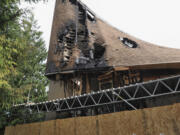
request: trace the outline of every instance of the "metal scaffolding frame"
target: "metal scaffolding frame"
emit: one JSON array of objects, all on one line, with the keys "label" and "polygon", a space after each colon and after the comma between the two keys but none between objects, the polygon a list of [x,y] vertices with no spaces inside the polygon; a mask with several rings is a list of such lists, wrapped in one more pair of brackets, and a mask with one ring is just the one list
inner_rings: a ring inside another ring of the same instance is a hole
[{"label": "metal scaffolding frame", "polygon": [[62,99],[58,99],[39,103],[31,104],[26,104],[16,105],[12,108],[17,109],[29,109],[36,113],[47,112],[69,112],[73,111],[84,110],[89,108],[100,107],[105,106],[110,113],[113,107],[115,107],[115,104],[123,103],[128,106],[132,109],[138,109],[132,104],[136,101],[155,97],[168,95],[180,93],[180,75],[177,76],[160,79],[147,82],[140,83],[128,86],[110,89],[98,91],[99,92],[94,92],[78,96],[71,97]]}]

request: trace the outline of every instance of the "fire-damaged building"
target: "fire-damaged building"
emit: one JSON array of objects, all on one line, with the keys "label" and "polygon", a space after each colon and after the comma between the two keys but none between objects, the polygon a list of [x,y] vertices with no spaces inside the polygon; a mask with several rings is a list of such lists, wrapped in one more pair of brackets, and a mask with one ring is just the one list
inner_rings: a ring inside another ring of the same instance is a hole
[{"label": "fire-damaged building", "polygon": [[[7,118],[13,121],[11,123],[18,121],[15,117],[22,117],[22,122],[26,124],[6,127],[5,135],[24,134],[28,135],[30,134],[37,135],[41,134],[52,135],[123,135],[129,134],[146,135],[162,134],[179,135],[180,133],[180,57],[180,50],[158,46],[141,40],[136,38],[113,27],[98,17],[84,4],[79,0],[56,0],[55,9],[50,41],[46,71],[46,75],[50,81],[48,97],[48,101],[42,101],[37,103],[33,102],[29,102],[15,105],[12,106],[11,112],[7,112]],[[28,118],[32,119],[32,122],[38,122],[27,124],[29,120]],[[13,117],[9,117],[11,113]],[[33,120],[37,117],[37,120]]]},{"label": "fire-damaged building", "polygon": [[83,3],[79,0],[56,0],[55,9],[50,41],[46,71],[46,75],[50,81],[48,97],[48,101],[24,103],[13,106],[10,113],[13,117],[12,120],[18,116],[23,117],[24,124],[30,122],[25,118],[30,118],[34,122],[34,118],[38,116],[37,123],[26,124],[7,127],[5,135],[24,134],[31,134],[36,135],[43,134],[51,135],[55,134],[68,135],[110,135],[135,134],[144,135],[165,134],[180,135],[180,117],[179,113],[180,109],[180,50],[158,46],[141,40],[136,38],[113,27],[101,19]]},{"label": "fire-damaged building", "polygon": [[87,93],[94,92],[111,88],[116,88],[147,81],[179,74],[180,72],[180,50],[162,47],[138,39],[111,26],[107,23],[99,18],[84,4],[78,0],[57,0],[55,8],[53,23],[47,63],[46,74],[50,81],[49,92],[49,99],[63,98],[73,96],[81,95]]}]

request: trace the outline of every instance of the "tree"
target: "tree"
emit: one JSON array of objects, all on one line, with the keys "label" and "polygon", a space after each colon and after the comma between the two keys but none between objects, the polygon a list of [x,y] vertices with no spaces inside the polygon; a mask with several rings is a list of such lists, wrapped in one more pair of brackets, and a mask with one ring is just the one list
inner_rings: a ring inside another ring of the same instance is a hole
[{"label": "tree", "polygon": [[[37,23],[34,19],[32,13],[19,9],[18,4],[19,0],[2,0],[0,4],[0,8],[3,10],[0,10],[0,71],[0,130],[5,129],[3,128],[9,124],[13,124],[17,122],[22,122],[23,120],[19,118],[13,118],[11,122],[12,123],[8,123],[7,118],[10,118],[11,114],[9,114],[9,110],[10,110],[13,104],[32,102],[37,102],[45,100],[47,96],[46,89],[48,82],[44,75],[45,67],[45,61],[47,54],[45,47],[45,43],[41,37],[42,33],[38,30]],[[40,117],[34,116],[33,119],[34,120]]]},{"label": "tree", "polygon": [[[0,30],[1,30],[0,32],[6,32],[9,30],[7,29],[9,25],[10,25],[16,21],[18,17],[20,17],[23,13],[24,15],[25,11],[19,8],[19,4],[20,4],[22,0],[1,0],[0,5]],[[29,3],[33,2],[35,3],[41,1],[48,1],[46,0],[24,0],[27,2],[31,2]]]},{"label": "tree", "polygon": [[44,76],[45,66],[45,61],[47,56],[47,52],[45,48],[45,44],[43,39],[41,38],[42,32],[38,31],[37,23],[34,19],[34,17],[31,13],[30,16],[27,18],[22,19],[22,27],[21,25],[22,32],[19,37],[23,40],[24,45],[23,46],[23,55],[19,57],[18,58],[16,62],[18,66],[17,68],[16,66],[17,74],[14,74],[14,77],[10,77],[12,78],[10,81],[12,86],[16,86],[16,91],[20,91],[27,90],[23,92],[24,94],[24,103],[25,101],[38,102],[46,99],[42,98],[45,97],[46,92],[45,92],[47,84],[47,80]]}]

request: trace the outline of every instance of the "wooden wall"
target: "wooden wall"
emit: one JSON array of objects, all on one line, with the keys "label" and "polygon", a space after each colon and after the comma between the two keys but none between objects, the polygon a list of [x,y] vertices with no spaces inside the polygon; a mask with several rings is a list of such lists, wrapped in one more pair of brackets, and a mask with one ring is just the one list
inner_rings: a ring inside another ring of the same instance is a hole
[{"label": "wooden wall", "polygon": [[48,99],[49,100],[51,100],[59,98],[64,98],[65,97],[64,88],[64,82],[60,80],[56,81],[50,80],[49,88]]},{"label": "wooden wall", "polygon": [[28,124],[6,127],[5,135],[180,135],[180,103],[172,105],[159,107],[157,107],[139,110],[129,111],[125,111],[121,112],[102,115],[86,117],[81,117],[65,119],[61,119],[50,121],[39,123]]}]

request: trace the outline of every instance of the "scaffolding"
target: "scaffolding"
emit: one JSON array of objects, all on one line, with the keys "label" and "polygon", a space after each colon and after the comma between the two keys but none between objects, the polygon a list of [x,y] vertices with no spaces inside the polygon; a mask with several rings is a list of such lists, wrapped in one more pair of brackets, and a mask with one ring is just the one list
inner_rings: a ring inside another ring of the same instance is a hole
[{"label": "scaffolding", "polygon": [[[80,96],[76,96],[60,99],[53,100],[39,103],[26,104],[22,104],[13,106],[14,110],[24,109],[33,110],[31,111],[35,113],[50,112],[71,112],[73,111],[77,113],[78,111],[80,112],[84,112],[88,110],[89,109],[97,112],[102,112],[105,111],[106,113],[111,112],[115,112],[124,105],[124,107],[125,105],[127,110],[139,109],[139,107],[137,103],[138,101],[152,99],[158,97],[173,95],[177,95],[180,91],[180,75],[176,76],[155,80],[147,82],[139,83],[136,84],[123,87],[116,88],[104,90],[99,91],[81,95]],[[166,98],[162,99],[166,101]],[[102,109],[99,111],[99,107],[100,108]]]}]

